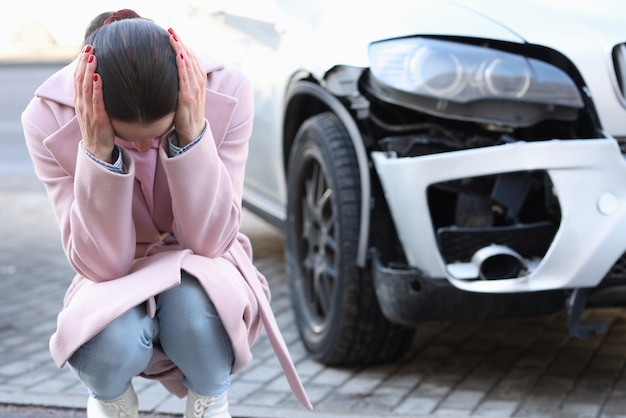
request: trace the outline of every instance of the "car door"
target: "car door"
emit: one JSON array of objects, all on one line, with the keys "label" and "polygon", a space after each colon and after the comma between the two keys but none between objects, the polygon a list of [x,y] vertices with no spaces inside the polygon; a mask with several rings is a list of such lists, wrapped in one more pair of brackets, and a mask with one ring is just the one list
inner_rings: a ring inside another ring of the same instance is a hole
[{"label": "car door", "polygon": [[223,61],[238,66],[251,78],[254,91],[255,113],[253,131],[249,144],[249,156],[246,169],[244,201],[273,217],[281,220],[285,218],[284,202],[286,192],[282,154],[282,141],[280,127],[282,123],[281,109],[285,83],[280,79],[282,75],[280,53],[282,32],[279,24],[274,0],[237,1],[235,2],[197,2],[191,6],[192,10],[184,18],[184,22],[179,22],[190,45]]}]

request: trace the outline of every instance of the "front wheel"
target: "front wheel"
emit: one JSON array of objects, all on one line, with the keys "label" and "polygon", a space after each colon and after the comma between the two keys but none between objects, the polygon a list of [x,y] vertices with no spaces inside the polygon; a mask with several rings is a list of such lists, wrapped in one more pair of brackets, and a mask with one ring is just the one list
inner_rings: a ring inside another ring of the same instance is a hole
[{"label": "front wheel", "polygon": [[289,160],[288,183],[287,223],[285,253],[291,296],[300,336],[308,352],[319,361],[330,365],[365,364],[393,360],[407,350],[415,330],[392,323],[384,317],[379,307],[370,275],[356,265],[357,247],[359,236],[361,193],[357,159],[351,140],[337,116],[332,113],[324,113],[312,117],[303,124],[298,132]]}]

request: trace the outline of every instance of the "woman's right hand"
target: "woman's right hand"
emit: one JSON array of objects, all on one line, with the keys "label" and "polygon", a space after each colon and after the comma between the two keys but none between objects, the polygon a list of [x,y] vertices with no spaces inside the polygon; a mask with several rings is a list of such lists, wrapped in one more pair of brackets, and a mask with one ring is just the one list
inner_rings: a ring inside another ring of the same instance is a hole
[{"label": "woman's right hand", "polygon": [[105,108],[102,87],[102,80],[96,72],[97,60],[91,45],[86,45],[80,55],[74,77],[74,97],[75,111],[81,132],[84,146],[93,156],[109,163],[113,163],[112,159],[115,142],[115,134],[108,114]]}]

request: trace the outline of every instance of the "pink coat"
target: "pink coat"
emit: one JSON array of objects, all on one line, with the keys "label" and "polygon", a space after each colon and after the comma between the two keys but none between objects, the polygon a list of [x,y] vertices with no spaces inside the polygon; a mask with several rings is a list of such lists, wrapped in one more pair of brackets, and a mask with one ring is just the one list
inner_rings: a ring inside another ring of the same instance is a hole
[{"label": "pink coat", "polygon": [[[207,74],[206,116],[209,126],[203,138],[188,151],[179,156],[168,158],[166,137],[156,138],[152,149],[145,153],[138,152],[129,142],[117,139],[123,153],[126,174],[114,173],[90,158],[80,147],[81,135],[73,108],[73,77],[76,61],[61,69],[41,85],[22,115],[25,138],[38,177],[44,183],[61,231],[63,248],[76,274],[66,294],[55,332],[50,339],[51,355],[60,368],[78,348],[128,309],[147,301],[149,314],[154,315],[154,296],[179,283],[181,268],[197,277],[216,307],[232,343],[235,355],[234,374],[252,360],[251,347],[264,327],[295,395],[307,408],[312,408],[298,376],[269,305],[270,294],[266,279],[253,265],[250,241],[240,232],[243,180],[253,116],[253,102],[250,82],[240,71],[207,58],[201,58]],[[159,379],[169,391],[183,398],[188,390],[182,385],[180,372],[162,352],[156,351],[150,364],[142,375]]]}]

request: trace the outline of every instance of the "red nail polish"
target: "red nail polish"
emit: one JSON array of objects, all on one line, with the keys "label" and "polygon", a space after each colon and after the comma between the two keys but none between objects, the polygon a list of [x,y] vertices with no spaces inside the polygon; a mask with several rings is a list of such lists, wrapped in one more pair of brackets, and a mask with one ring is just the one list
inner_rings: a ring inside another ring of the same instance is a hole
[{"label": "red nail polish", "polygon": [[99,76],[96,72],[93,76],[93,81],[96,82],[98,81],[99,77]]},{"label": "red nail polish", "polygon": [[178,42],[178,39],[176,34],[172,34],[173,39]]},{"label": "red nail polish", "polygon": [[184,59],[184,57],[183,53],[180,53],[180,58],[183,59]]},{"label": "red nail polish", "polygon": [[85,50],[84,48],[84,53],[88,53],[90,52],[92,47],[90,46],[92,45],[86,45]]},{"label": "red nail polish", "polygon": [[92,56],[89,56],[88,61],[88,63],[92,63],[94,59],[94,55],[90,55]]},{"label": "red nail polish", "polygon": [[167,30],[170,34],[174,34],[174,30],[172,28],[168,28],[168,30]]}]

